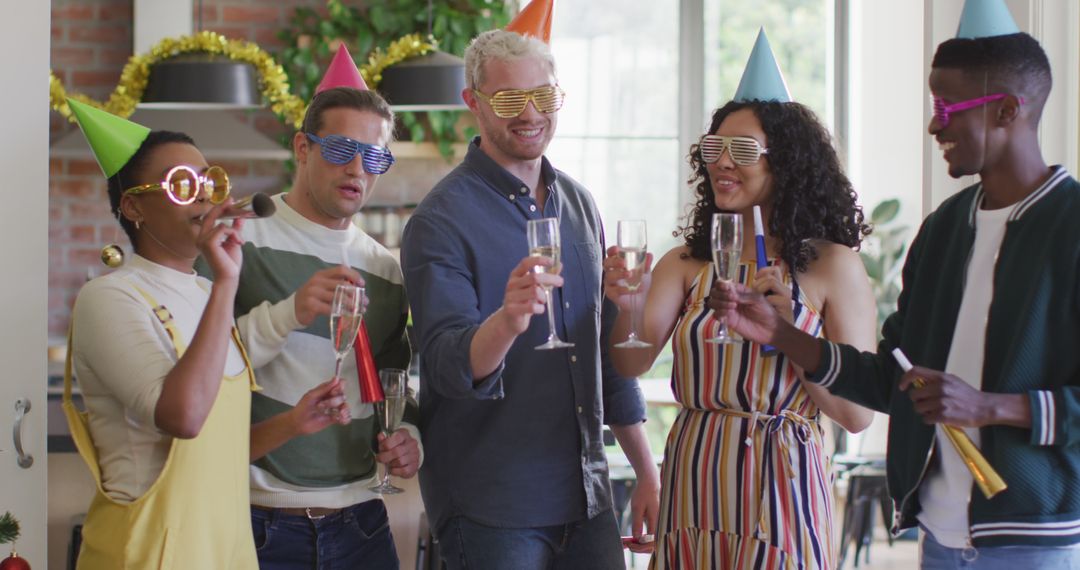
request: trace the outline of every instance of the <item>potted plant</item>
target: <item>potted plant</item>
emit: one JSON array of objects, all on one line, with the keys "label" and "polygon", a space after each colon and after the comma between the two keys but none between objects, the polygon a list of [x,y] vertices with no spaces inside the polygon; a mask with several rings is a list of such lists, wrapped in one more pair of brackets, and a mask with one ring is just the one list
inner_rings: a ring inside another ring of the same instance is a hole
[{"label": "potted plant", "polygon": [[878,204],[872,211],[870,221],[875,231],[864,241],[865,248],[859,252],[872,286],[876,301],[878,321],[878,334],[880,338],[880,327],[886,318],[896,310],[896,303],[900,293],[899,279],[906,253],[908,226],[896,223],[900,208],[900,201],[896,199],[889,199]]}]

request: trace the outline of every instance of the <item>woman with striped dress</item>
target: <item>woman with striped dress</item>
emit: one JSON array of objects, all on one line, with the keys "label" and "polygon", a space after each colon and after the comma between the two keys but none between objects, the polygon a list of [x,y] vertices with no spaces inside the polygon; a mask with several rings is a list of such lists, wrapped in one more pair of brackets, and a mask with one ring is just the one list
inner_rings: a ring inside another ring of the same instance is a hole
[{"label": "woman with striped dress", "polygon": [[639,297],[638,332],[653,348],[611,350],[619,372],[630,377],[646,373],[669,338],[674,352],[672,388],[682,408],[667,438],[662,474],[661,510],[651,568],[834,568],[836,563],[830,466],[822,438],[821,413],[853,432],[867,427],[872,413],[800,380],[800,372],[783,354],[764,355],[762,346],[754,343],[716,344],[704,342],[717,334],[721,323],[706,305],[715,275],[711,261],[710,226],[714,212],[739,212],[750,222],[754,206],[760,206],[766,226],[767,267],[757,267],[753,224],[746,223],[738,280],[762,292],[792,322],[805,331],[869,349],[874,346],[875,310],[869,281],[854,249],[869,230],[827,133],[810,110],[798,103],[754,100],[731,102],[714,112],[708,136],[689,150],[698,200],[680,232],[686,243],[666,253],[652,272],[648,258],[641,286],[633,293],[623,285],[629,273],[613,247],[604,261],[606,294],[622,309],[611,340],[617,342],[627,336],[632,293]]}]

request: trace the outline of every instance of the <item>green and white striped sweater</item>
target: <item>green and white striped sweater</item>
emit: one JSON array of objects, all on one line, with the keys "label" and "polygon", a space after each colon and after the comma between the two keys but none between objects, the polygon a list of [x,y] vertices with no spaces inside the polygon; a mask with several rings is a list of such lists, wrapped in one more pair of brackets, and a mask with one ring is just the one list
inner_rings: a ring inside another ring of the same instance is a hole
[{"label": "green and white striped sweater", "polygon": [[[399,262],[389,251],[353,224],[347,230],[332,230],[307,219],[287,205],[282,194],[273,197],[278,212],[270,218],[245,221],[244,230],[243,262],[236,302],[237,323],[263,390],[252,395],[252,424],[292,408],[308,390],[332,377],[335,363],[327,316],[318,317],[305,329],[296,320],[292,294],[317,271],[343,264],[342,253],[346,249],[348,261],[363,277],[369,299],[365,320],[377,368],[409,368],[410,350],[406,334],[408,308]],[[378,497],[367,490],[377,475],[373,450],[377,430],[371,405],[360,402],[355,361],[351,354],[344,360],[342,375],[353,421],[347,426],[332,426],[318,433],[295,438],[251,464],[251,503],[271,507],[317,507],[340,508]],[[415,439],[420,440],[415,428],[416,406],[411,402],[405,416]]]}]

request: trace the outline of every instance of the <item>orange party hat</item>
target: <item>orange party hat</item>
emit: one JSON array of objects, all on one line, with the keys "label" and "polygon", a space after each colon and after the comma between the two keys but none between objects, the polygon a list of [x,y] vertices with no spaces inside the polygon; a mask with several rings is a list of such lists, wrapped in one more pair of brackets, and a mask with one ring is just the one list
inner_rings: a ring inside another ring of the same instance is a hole
[{"label": "orange party hat", "polygon": [[505,30],[518,33],[522,35],[535,37],[549,44],[553,17],[553,8],[554,0],[533,0],[506,26]]}]

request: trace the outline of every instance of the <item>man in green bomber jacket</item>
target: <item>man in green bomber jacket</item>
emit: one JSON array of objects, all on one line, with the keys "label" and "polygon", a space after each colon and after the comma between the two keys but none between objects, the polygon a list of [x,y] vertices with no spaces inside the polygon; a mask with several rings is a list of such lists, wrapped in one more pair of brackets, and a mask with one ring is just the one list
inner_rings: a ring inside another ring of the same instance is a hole
[{"label": "man in green bomber jacket", "polygon": [[[919,524],[922,532],[922,568],[1002,568],[1023,565],[1030,568],[1080,568],[1080,382],[1080,185],[1063,168],[1047,166],[1038,147],[1037,125],[1052,82],[1048,60],[1038,43],[1024,32],[989,36],[956,38],[939,45],[928,81],[936,103],[928,131],[939,141],[952,177],[978,174],[981,181],[950,198],[927,217],[913,243],[903,271],[903,289],[896,312],[886,320],[877,354],[812,338],[783,320],[761,295],[743,287],[716,283],[709,304],[746,338],[776,346],[806,370],[806,380],[827,387],[831,392],[890,415],[887,466],[889,489],[899,514],[894,531]],[[940,429],[944,423],[963,427],[1009,487],[989,500],[972,485],[972,478]],[[917,366],[904,375],[890,352],[898,346]],[[913,387],[917,377],[926,380],[922,388]]]}]

